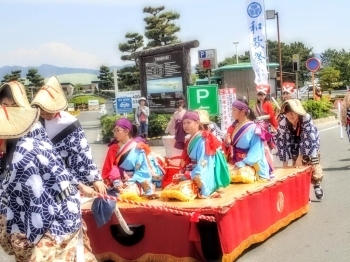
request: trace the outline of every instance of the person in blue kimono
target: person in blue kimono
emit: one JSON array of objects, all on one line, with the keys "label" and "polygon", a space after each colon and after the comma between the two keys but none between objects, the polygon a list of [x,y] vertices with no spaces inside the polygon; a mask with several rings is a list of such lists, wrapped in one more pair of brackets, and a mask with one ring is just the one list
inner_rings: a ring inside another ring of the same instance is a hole
[{"label": "person in blue kimono", "polygon": [[61,86],[57,78],[52,76],[45,85],[41,87],[35,96],[30,105],[40,108],[40,116],[39,120],[45,129],[46,133],[65,163],[66,166],[73,175],[76,182],[80,183],[80,186],[88,197],[94,193],[91,186],[98,192],[102,194],[106,194],[106,189],[92,156],[91,148],[88,142],[83,129],[76,117],[65,111],[68,103]]},{"label": "person in blue kimono", "polygon": [[313,124],[311,116],[307,113],[298,99],[289,99],[282,104],[281,109],[281,113],[285,115],[285,118],[280,121],[277,134],[275,137],[275,141],[278,151],[278,155],[281,161],[283,161],[283,168],[288,168],[290,159],[292,163],[291,167],[296,167],[306,165],[311,165],[313,168],[311,183],[313,184],[315,194],[317,199],[323,199],[324,195],[324,192],[321,186],[321,182],[323,177],[323,171],[320,162],[320,156],[319,152],[320,148],[320,142],[319,133],[316,126]]},{"label": "person in blue kimono", "polygon": [[184,148],[182,156],[182,171],[174,176],[173,182],[166,186],[161,193],[161,199],[165,200],[173,198],[183,201],[190,201],[196,198],[210,198],[219,196],[218,189],[222,187],[227,187],[230,183],[228,168],[221,147],[221,143],[210,131],[202,129],[202,124],[210,124],[208,112],[204,110],[197,110],[195,111],[187,111],[182,119],[182,125],[185,132],[190,135],[189,139],[183,143]]},{"label": "person in blue kimono", "polygon": [[8,254],[15,255],[16,261],[60,261],[66,259],[72,261],[83,258],[87,261],[97,261],[88,249],[82,249],[81,253],[76,250],[82,230],[82,222],[80,208],[80,195],[76,184],[72,184],[73,176],[66,168],[48,138],[43,139],[42,128],[37,122],[39,115],[39,109],[28,107],[0,107],[0,120],[1,124],[0,135],[1,142],[0,149],[4,154],[1,164],[1,178],[0,225],[1,245]]},{"label": "person in blue kimono", "polygon": [[[270,179],[271,168],[267,160],[267,152],[265,152],[265,148],[264,141],[268,141],[273,136],[267,132],[264,127],[253,122],[254,114],[245,101],[237,98],[232,105],[232,114],[235,121],[230,128],[229,128],[225,138],[227,159],[231,166],[230,170],[232,182],[238,182],[251,183],[258,179]],[[258,177],[254,177],[255,171]]]},{"label": "person in blue kimono", "polygon": [[137,127],[134,125],[126,118],[122,118],[116,121],[115,126],[113,130],[115,138],[118,142],[110,146],[105,161],[102,171],[102,175],[103,179],[108,180],[117,188],[122,197],[127,198],[127,193],[131,195],[136,193],[139,196],[154,197],[155,187],[160,187],[163,175],[163,171],[157,160],[157,158],[150,149],[148,145],[142,142],[138,142],[133,139],[137,132]]}]

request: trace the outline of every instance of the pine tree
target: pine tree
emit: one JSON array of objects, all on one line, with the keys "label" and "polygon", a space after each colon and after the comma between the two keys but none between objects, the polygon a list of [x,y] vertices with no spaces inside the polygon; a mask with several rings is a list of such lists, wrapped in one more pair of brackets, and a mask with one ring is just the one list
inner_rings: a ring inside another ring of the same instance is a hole
[{"label": "pine tree", "polygon": [[98,77],[99,80],[100,78],[99,89],[103,90],[107,90],[114,89],[114,81],[113,72],[110,72],[110,69],[107,67],[102,65],[100,68],[100,74]]},{"label": "pine tree", "polygon": [[39,74],[37,69],[31,68],[28,71],[27,75],[26,73],[26,77],[29,81],[30,83],[30,86],[35,88],[36,90],[44,85],[44,78]]},{"label": "pine tree", "polygon": [[137,33],[130,32],[125,34],[126,42],[124,43],[119,43],[119,50],[124,53],[128,53],[121,56],[121,60],[126,61],[131,61],[135,62],[135,65],[122,68],[117,72],[118,78],[118,88],[121,90],[135,90],[139,89],[139,75],[138,60],[132,57],[131,56],[131,52],[132,53],[143,47],[144,43],[143,36]]},{"label": "pine tree", "polygon": [[5,75],[3,80],[0,82],[5,83],[3,82],[17,81],[23,83],[24,83],[24,79],[21,78],[21,70],[13,70],[15,71],[11,71],[11,74],[7,74]]},{"label": "pine tree", "polygon": [[160,46],[167,45],[179,42],[178,38],[175,34],[180,31],[180,27],[175,24],[174,21],[180,18],[180,14],[172,11],[165,11],[164,5],[159,7],[145,7],[143,10],[144,13],[149,14],[143,19],[146,23],[145,32],[145,36],[147,37],[148,41],[147,47],[155,47]]},{"label": "pine tree", "polygon": [[129,32],[125,34],[126,42],[124,43],[120,43],[118,48],[119,48],[120,51],[124,53],[126,52],[129,54],[125,54],[121,56],[121,60],[126,61],[134,61],[138,66],[137,62],[139,62],[134,59],[136,58],[131,57],[131,53],[132,53],[143,47],[144,43],[144,41],[143,36],[137,33],[133,32]]}]

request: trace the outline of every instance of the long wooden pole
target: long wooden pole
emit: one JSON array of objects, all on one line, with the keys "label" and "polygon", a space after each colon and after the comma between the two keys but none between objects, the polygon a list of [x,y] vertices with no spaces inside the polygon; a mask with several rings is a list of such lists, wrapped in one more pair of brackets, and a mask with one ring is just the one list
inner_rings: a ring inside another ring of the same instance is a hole
[{"label": "long wooden pole", "polygon": [[277,27],[278,43],[279,60],[280,76],[280,88],[282,89],[283,78],[282,74],[283,74],[282,64],[282,60],[281,45],[280,37],[279,22],[279,17],[278,12],[276,12],[277,22]]}]

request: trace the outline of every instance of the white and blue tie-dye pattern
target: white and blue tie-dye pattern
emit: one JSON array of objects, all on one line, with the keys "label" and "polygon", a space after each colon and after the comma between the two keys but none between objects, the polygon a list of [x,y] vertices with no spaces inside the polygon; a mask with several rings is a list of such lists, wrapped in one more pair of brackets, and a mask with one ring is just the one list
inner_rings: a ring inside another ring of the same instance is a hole
[{"label": "white and blue tie-dye pattern", "polygon": [[[69,134],[61,141],[55,144],[54,146],[57,151],[65,162],[66,166],[73,175],[74,177],[72,184],[76,184],[79,182],[91,186],[94,181],[102,180],[97,167],[93,160],[92,155],[91,148],[88,142],[82,127],[78,127],[78,128]],[[56,116],[53,120],[45,121],[45,128],[48,134],[50,139],[52,139],[58,134],[66,127],[78,119],[66,112],[60,112],[60,116]]]},{"label": "white and blue tie-dye pattern", "polygon": [[[317,157],[319,152],[320,146],[320,142],[319,133],[316,127],[313,123],[310,115],[308,114],[303,117],[301,124],[301,128],[300,141],[298,146],[300,155],[312,157]],[[293,158],[291,151],[291,133],[287,125],[287,119],[283,118],[279,123],[279,125],[276,136],[274,137],[278,152],[278,155],[281,161],[287,161]]]},{"label": "white and blue tie-dye pattern", "polygon": [[12,162],[9,165],[9,176],[3,181],[2,185],[4,190],[2,195],[8,200],[6,212],[7,220],[7,233],[23,233],[34,244],[40,240],[44,233],[48,231],[53,235],[58,237],[72,233],[76,231],[81,227],[80,198],[78,191],[76,187],[70,187],[70,195],[60,203],[56,202],[55,197],[67,188],[73,178],[53,149],[50,141],[45,141],[45,131],[43,134],[41,125],[36,125],[31,132],[24,137],[20,138],[17,143]]}]

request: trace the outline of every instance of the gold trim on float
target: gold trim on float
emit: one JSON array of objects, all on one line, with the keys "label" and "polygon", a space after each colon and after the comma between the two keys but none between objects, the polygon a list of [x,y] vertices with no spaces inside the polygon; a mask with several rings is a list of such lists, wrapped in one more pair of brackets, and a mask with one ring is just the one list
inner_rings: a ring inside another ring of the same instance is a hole
[{"label": "gold trim on float", "polygon": [[231,262],[236,260],[243,252],[245,250],[251,246],[252,245],[257,243],[262,242],[278,231],[280,229],[287,226],[289,224],[294,220],[298,218],[307,213],[309,209],[309,205],[307,203],[307,205],[296,211],[290,214],[269,227],[269,228],[262,232],[254,235],[249,236],[247,239],[240,243],[240,245],[236,248],[229,254],[224,254],[222,260],[224,262]]}]

